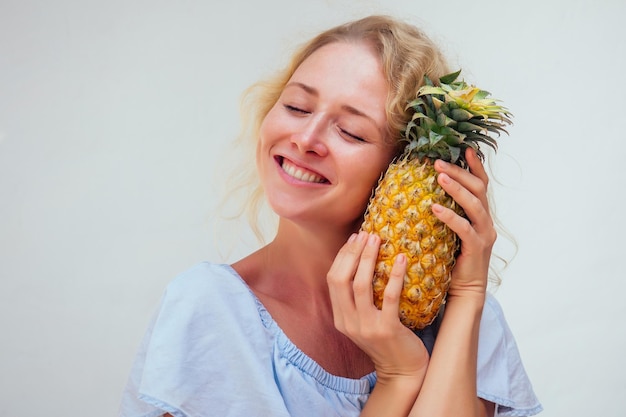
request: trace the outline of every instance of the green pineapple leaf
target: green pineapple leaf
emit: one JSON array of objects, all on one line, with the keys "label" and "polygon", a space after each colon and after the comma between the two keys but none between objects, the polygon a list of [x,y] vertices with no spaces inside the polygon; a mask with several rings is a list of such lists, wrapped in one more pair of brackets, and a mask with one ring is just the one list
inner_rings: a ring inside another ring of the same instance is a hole
[{"label": "green pineapple leaf", "polygon": [[440,83],[445,84],[450,84],[455,81],[460,74],[461,72],[461,68],[457,71],[443,76],[439,78]]},{"label": "green pineapple leaf", "polygon": [[413,111],[405,128],[404,135],[409,144],[406,150],[408,154],[423,157],[444,159],[466,168],[465,153],[466,148],[474,148],[481,159],[485,156],[480,149],[481,144],[497,149],[496,138],[503,132],[508,134],[505,127],[510,124],[512,115],[507,108],[498,104],[498,100],[492,99],[489,92],[468,84],[463,80],[458,80],[461,70],[439,77],[439,85],[435,85],[429,77],[424,76],[424,84],[418,91],[416,98],[407,104],[406,110]]}]

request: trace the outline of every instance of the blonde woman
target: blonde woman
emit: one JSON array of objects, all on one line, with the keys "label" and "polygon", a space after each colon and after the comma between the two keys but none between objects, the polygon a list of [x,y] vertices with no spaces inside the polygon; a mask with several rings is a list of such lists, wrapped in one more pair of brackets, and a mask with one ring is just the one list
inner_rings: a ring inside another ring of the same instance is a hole
[{"label": "blonde woman", "polygon": [[486,195],[488,177],[474,151],[467,153],[469,171],[442,162],[436,165],[442,187],[463,207],[471,222],[438,205],[432,211],[462,238],[461,253],[455,266],[446,309],[434,344],[432,330],[417,335],[401,324],[396,310],[407,260],[401,255],[396,260],[381,311],[373,305],[371,293],[372,273],[380,238],[358,231],[368,199],[379,177],[400,149],[398,139],[407,119],[405,103],[417,93],[425,74],[433,80],[450,71],[437,47],[416,28],[388,17],[372,16],[327,30],[301,47],[285,70],[256,88],[256,164],[261,190],[279,220],[275,238],[268,244],[231,265],[204,262],[181,274],[169,285],[139,353],[124,396],[120,415],[125,417],[172,416],[426,416],[481,417],[497,415],[531,416],[540,410],[499,306],[486,292],[490,253],[496,237]]}]

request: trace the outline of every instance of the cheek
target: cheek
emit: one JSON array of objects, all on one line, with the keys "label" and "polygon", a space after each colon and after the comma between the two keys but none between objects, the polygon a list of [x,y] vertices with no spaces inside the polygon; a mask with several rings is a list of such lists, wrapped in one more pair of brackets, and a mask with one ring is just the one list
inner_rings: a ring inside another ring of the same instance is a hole
[{"label": "cheek", "polygon": [[276,126],[280,122],[281,118],[281,107],[279,103],[275,103],[274,105],[264,117],[259,128],[259,132],[266,131],[272,131],[272,126]]},{"label": "cheek", "polygon": [[395,152],[393,152],[389,149],[381,149],[379,154],[371,159],[372,163],[371,164],[372,170],[369,177],[375,186],[381,177],[385,172],[394,158]]},{"label": "cheek", "polygon": [[256,150],[257,166],[258,164],[263,151],[267,149],[269,145],[268,142],[272,135],[272,124],[271,110],[268,114],[263,120],[260,126],[257,135],[256,146]]},{"label": "cheek", "polygon": [[261,184],[264,184],[266,178],[267,164],[267,155],[268,155],[266,143],[264,129],[262,128],[258,130],[258,135],[256,139],[254,161],[255,165],[256,173]]},{"label": "cheek", "polygon": [[381,169],[386,169],[386,164],[384,167],[379,163],[374,163],[368,166],[361,164],[353,167],[352,174],[355,179],[352,186],[348,192],[352,195],[351,200],[360,210],[365,206],[371,197],[374,189],[377,185],[380,178],[383,173]]},{"label": "cheek", "polygon": [[371,197],[373,192],[381,178],[385,173],[389,165],[393,158],[390,155],[388,158],[380,159],[377,161],[373,160],[369,170],[366,173],[362,166],[361,169],[360,174],[363,179],[362,193],[366,195],[366,199],[368,202]]}]

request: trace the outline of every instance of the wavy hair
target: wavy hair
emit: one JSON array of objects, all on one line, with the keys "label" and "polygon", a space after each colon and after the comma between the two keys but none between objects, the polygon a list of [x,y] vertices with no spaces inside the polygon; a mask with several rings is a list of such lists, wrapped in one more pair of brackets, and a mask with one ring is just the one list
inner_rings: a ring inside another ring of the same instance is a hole
[{"label": "wavy hair", "polygon": [[[284,88],[296,70],[309,56],[322,47],[335,42],[364,43],[373,49],[379,57],[389,89],[386,105],[387,121],[387,139],[399,143],[403,137],[402,132],[410,116],[406,109],[406,104],[416,96],[418,90],[423,84],[424,74],[434,80],[449,72],[447,63],[438,47],[424,33],[414,26],[391,16],[373,15],[334,27],[319,34],[298,48],[287,65],[270,78],[257,82],[245,90],[241,103],[241,111],[243,124],[238,145],[248,152],[255,147],[262,122],[279,98]],[[247,212],[248,220],[256,236],[263,242],[263,233],[259,226],[259,213],[263,203],[263,191],[257,179],[254,163],[247,163],[244,170],[238,170],[236,177],[231,177],[237,184],[229,188],[229,192],[249,190],[246,205],[238,210],[235,217]]]},{"label": "wavy hair", "polygon": [[[402,149],[403,131],[411,115],[406,106],[416,95],[423,83],[424,75],[435,81],[451,71],[441,51],[436,44],[417,27],[393,17],[380,15],[373,15],[328,29],[297,48],[288,64],[269,78],[258,82],[246,89],[241,100],[242,129],[238,142],[244,153],[248,152],[247,163],[236,170],[236,175],[229,178],[237,184],[228,188],[229,195],[240,195],[244,203],[231,218],[237,218],[246,213],[253,232],[262,244],[265,240],[263,231],[259,224],[260,214],[264,206],[264,194],[256,174],[254,151],[262,122],[279,98],[284,88],[296,70],[309,56],[322,47],[335,42],[364,43],[373,49],[379,57],[389,88],[385,109],[387,116],[387,139],[398,143],[398,152]],[[502,267],[491,266],[491,282],[497,286],[500,282],[500,275],[498,271],[507,266],[508,261],[495,253],[493,261],[498,261]],[[517,246],[515,240],[499,221],[493,212],[494,205],[490,205],[495,225],[507,240],[513,243],[516,252]],[[489,195],[491,204],[493,199]]]}]

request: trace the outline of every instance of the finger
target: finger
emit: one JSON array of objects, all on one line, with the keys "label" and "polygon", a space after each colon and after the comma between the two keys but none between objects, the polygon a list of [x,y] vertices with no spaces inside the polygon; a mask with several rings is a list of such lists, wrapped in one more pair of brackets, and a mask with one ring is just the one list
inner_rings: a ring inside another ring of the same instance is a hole
[{"label": "finger", "polygon": [[388,282],[383,294],[383,304],[381,313],[385,322],[394,322],[399,320],[398,315],[399,303],[404,283],[404,279],[406,272],[407,261],[405,254],[399,254],[396,258],[393,265]]},{"label": "finger", "polygon": [[479,198],[488,212],[489,202],[488,194],[489,182],[489,177],[481,160],[474,149],[468,148],[466,151],[466,160],[468,164],[469,171],[473,176],[479,180],[479,182],[473,181],[466,187],[475,195]]},{"label": "finger", "polygon": [[440,160],[436,161],[435,167],[439,174],[446,174],[455,181],[462,187],[466,189],[472,194],[478,198],[485,207],[488,207],[487,189],[488,187],[488,177],[480,160],[473,150],[467,151],[469,171],[454,164],[448,163]]},{"label": "finger", "polygon": [[339,251],[327,275],[327,280],[332,307],[335,317],[340,317],[340,312],[345,311],[347,314],[354,310],[354,299],[352,291],[352,281],[357,268],[360,257],[368,235],[365,231],[358,234],[353,234]]},{"label": "finger", "polygon": [[462,242],[465,244],[475,241],[477,237],[477,232],[469,221],[465,218],[460,216],[452,210],[439,204],[433,204],[431,209],[432,209],[433,214],[443,222],[458,235]]},{"label": "finger", "polygon": [[[438,176],[437,181],[441,186],[463,209],[466,215],[474,226],[480,230],[493,227],[493,223],[490,214],[486,194],[483,194],[479,197],[466,188],[459,182],[452,178],[446,173],[441,172]],[[469,173],[467,175],[473,175]]]},{"label": "finger", "polygon": [[468,148],[466,151],[466,160],[471,173],[480,179],[486,187],[489,182],[489,178],[484,166],[482,162],[474,149]]},{"label": "finger", "polygon": [[362,253],[353,284],[353,290],[356,309],[362,312],[375,309],[373,302],[373,289],[372,282],[373,278],[380,245],[380,237],[374,234],[369,234],[367,241]]}]

